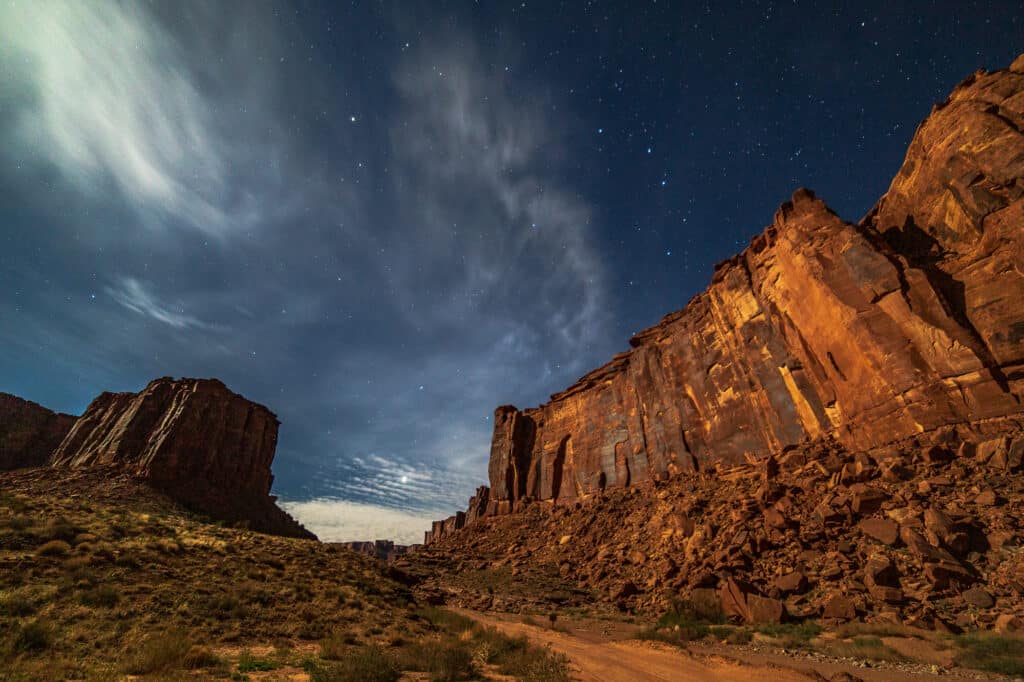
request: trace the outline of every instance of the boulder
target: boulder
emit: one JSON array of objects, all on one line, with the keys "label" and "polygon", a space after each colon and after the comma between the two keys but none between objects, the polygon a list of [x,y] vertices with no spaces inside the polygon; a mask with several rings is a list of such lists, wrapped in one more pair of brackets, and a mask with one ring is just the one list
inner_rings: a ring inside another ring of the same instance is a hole
[{"label": "boulder", "polygon": [[899,537],[899,528],[896,523],[888,519],[869,518],[859,522],[858,526],[864,534],[886,545],[892,546],[896,543]]},{"label": "boulder", "polygon": [[778,623],[782,622],[785,616],[785,607],[782,601],[768,597],[764,597],[754,594],[748,594],[746,598],[748,616],[750,624]]},{"label": "boulder", "polygon": [[843,620],[852,620],[856,618],[856,610],[853,603],[849,598],[842,594],[838,593],[832,595],[824,605],[822,613],[822,617],[826,619]]}]

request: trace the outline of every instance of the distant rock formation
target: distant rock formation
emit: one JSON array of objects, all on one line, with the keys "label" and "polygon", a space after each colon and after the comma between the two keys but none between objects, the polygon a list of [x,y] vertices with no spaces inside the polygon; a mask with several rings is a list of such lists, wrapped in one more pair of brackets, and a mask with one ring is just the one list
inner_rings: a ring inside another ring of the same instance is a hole
[{"label": "distant rock formation", "polygon": [[74,424],[75,416],[56,413],[33,402],[5,393],[0,393],[0,470],[5,470],[43,466]]},{"label": "distant rock formation", "polygon": [[373,541],[356,541],[329,543],[358,553],[373,557],[379,560],[389,563],[400,557],[405,555],[411,550],[419,547],[419,545],[413,545],[409,546],[396,544],[390,540],[377,540]]},{"label": "distant rock formation", "polygon": [[[507,405],[496,410],[489,468],[490,491],[479,491],[473,500],[487,499],[483,516],[509,513],[535,500],[567,505],[607,490],[661,480],[684,472],[752,462],[816,439],[832,440],[850,451],[865,451],[910,436],[952,425],[970,425],[981,432],[998,433],[1000,419],[1021,413],[1024,390],[1024,128],[1024,54],[1007,71],[979,71],[962,83],[919,127],[890,189],[859,224],[844,222],[809,190],[801,189],[776,212],[773,222],[742,253],[716,266],[711,285],[685,307],[630,339],[631,348],[539,407],[522,411]],[[457,515],[434,525],[425,540],[433,542],[471,522]]]},{"label": "distant rock formation", "polygon": [[[145,481],[197,511],[225,521],[247,525],[257,530],[299,537],[315,537],[274,504],[275,499],[270,493],[272,481],[271,466],[277,442],[278,419],[271,411],[236,394],[216,379],[156,379],[138,393],[103,393],[92,402],[80,418],[66,417],[62,438],[12,454],[13,461],[58,467],[115,467]],[[0,401],[0,415],[7,416],[9,407]]]}]

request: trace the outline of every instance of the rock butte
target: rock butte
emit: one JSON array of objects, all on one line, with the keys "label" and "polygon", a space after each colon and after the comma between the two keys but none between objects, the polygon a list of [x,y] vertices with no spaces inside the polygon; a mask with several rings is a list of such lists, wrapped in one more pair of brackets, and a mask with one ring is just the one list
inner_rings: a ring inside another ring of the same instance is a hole
[{"label": "rock butte", "polygon": [[278,534],[312,538],[311,534],[275,505],[270,492],[273,479],[271,468],[277,441],[278,419],[269,409],[235,394],[217,379],[155,379],[138,393],[104,393],[94,399],[81,417],[57,415],[33,403],[5,394],[0,395],[0,468],[8,469],[48,465],[56,467],[110,467],[133,474],[196,510],[227,521]]},{"label": "rock butte", "polygon": [[562,506],[617,488],[635,486],[717,467],[754,462],[816,440],[832,442],[851,451],[867,452],[899,440],[956,426],[976,442],[1016,427],[1024,386],[1024,88],[1024,54],[1005,71],[978,71],[960,84],[917,129],[904,162],[885,195],[859,224],[843,221],[809,190],[801,189],[777,210],[773,222],[741,253],[717,266],[711,285],[684,308],[630,339],[630,348],[536,409],[497,408],[489,464],[490,487],[479,488],[466,511],[434,524],[424,540],[431,544],[482,518],[516,512],[535,500]]}]

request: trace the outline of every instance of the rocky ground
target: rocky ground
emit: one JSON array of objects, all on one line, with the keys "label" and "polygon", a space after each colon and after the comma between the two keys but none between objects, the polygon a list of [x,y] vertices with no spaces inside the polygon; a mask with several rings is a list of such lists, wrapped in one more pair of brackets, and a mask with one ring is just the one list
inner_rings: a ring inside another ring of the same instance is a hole
[{"label": "rocky ground", "polygon": [[[1020,472],[1024,441],[1019,436],[991,439],[978,443],[962,442],[948,430],[924,442],[909,440],[867,453],[852,453],[828,442],[795,449],[763,463],[682,476],[665,483],[611,492],[566,508],[535,502],[520,513],[489,518],[395,562],[401,568],[424,579],[419,589],[433,601],[484,610],[544,613],[550,611],[648,619],[669,616],[668,632],[676,625],[730,623],[752,632],[827,632],[842,628],[911,628],[955,637],[958,633],[995,632],[1013,639],[1024,625],[1024,479]],[[1024,639],[1010,641],[1024,652]]]},{"label": "rocky ground", "polygon": [[272,536],[211,523],[186,511],[170,499],[116,470],[97,468],[63,470],[44,468],[0,473],[0,680],[121,679],[309,679],[313,680],[508,679],[510,674],[542,680],[566,680],[563,662],[521,639],[507,637],[416,600],[401,576],[369,557],[311,540]]}]

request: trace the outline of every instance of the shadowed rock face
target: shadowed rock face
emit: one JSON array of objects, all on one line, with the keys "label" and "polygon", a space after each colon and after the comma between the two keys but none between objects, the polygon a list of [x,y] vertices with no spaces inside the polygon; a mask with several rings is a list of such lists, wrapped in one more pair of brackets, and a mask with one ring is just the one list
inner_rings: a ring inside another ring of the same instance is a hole
[{"label": "shadowed rock face", "polygon": [[[686,306],[630,340],[631,348],[536,409],[499,408],[495,414],[487,514],[507,513],[534,499],[567,504],[602,491],[657,480],[684,472],[752,461],[813,439],[832,439],[852,451],[869,450],[901,438],[958,424],[972,424],[1020,413],[1024,379],[1024,65],[1024,55],[1005,72],[979,72],[964,82],[922,123],[888,192],[859,225],[843,221],[809,190],[801,189],[776,212],[773,222],[742,253],[717,266],[711,285]],[[442,522],[427,540],[435,539],[462,524]]]},{"label": "shadowed rock face", "polygon": [[104,393],[95,399],[80,418],[61,415],[19,398],[0,393],[0,469],[36,466],[106,468],[142,479],[194,509],[226,521],[245,524],[262,531],[300,537],[314,537],[274,504],[275,498],[269,494],[273,478],[271,471],[279,422],[271,411],[232,392],[217,379],[155,379],[140,393]]},{"label": "shadowed rock face", "polygon": [[236,394],[216,379],[155,379],[140,393],[103,393],[93,401],[52,455],[53,466],[88,467],[111,465],[139,477],[195,509],[232,522],[244,522],[254,528],[278,534],[308,537],[312,535],[276,506],[270,492],[273,479],[271,465],[275,451],[279,421],[271,411]]},{"label": "shadowed rock face", "polygon": [[51,454],[72,427],[76,417],[69,415],[56,413],[37,404],[7,393],[0,393],[0,470],[13,469],[42,466],[47,463]]},{"label": "shadowed rock face", "polygon": [[153,381],[140,393],[103,393],[92,402],[53,454],[52,465],[73,467],[116,464],[162,487],[182,488],[197,494],[204,488],[242,497],[267,497],[272,483],[271,467],[277,440],[278,419],[271,411],[236,394],[218,380],[161,378]]}]

